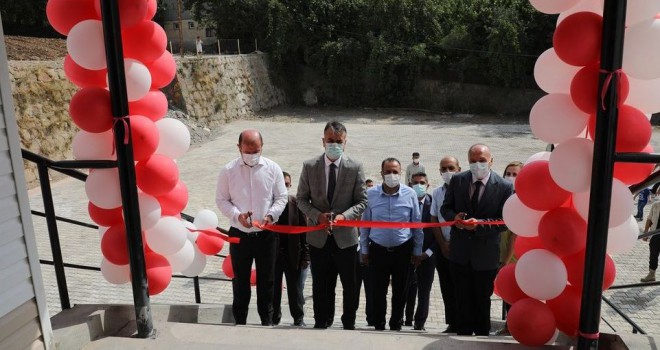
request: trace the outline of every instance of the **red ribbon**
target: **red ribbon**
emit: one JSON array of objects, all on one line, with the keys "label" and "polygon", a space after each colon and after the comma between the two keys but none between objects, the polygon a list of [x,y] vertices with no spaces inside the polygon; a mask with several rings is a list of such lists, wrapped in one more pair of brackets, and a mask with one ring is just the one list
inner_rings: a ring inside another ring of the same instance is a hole
[{"label": "red ribbon", "polygon": [[598,340],[599,338],[599,333],[583,333],[579,331],[578,334],[582,337],[589,340]]},{"label": "red ribbon", "polygon": [[[252,225],[261,229],[284,234],[300,234],[315,231],[324,230],[330,227],[348,227],[367,228],[398,229],[407,228],[420,229],[436,227],[446,227],[451,226],[458,222],[468,225],[475,224],[472,222],[461,220],[437,223],[403,222],[362,221],[358,220],[343,220],[337,221],[332,224],[322,224],[314,226],[297,226],[270,224],[264,225],[255,221]],[[502,219],[497,221],[481,221],[477,223],[480,225],[506,225]]]},{"label": "red ribbon", "polygon": [[617,74],[617,85],[616,89],[617,95],[617,104],[619,104],[621,97],[620,93],[620,88],[621,74],[623,73],[622,69],[618,69],[614,71],[609,71],[601,69],[599,73],[606,73],[607,75],[604,82],[601,93],[601,106],[602,110],[605,110],[605,98],[610,85],[614,75]]},{"label": "red ribbon", "polygon": [[198,232],[216,236],[230,243],[234,243],[236,244],[240,242],[240,238],[236,237],[230,237],[227,235],[217,231],[218,230],[195,230],[187,229],[191,232]]}]

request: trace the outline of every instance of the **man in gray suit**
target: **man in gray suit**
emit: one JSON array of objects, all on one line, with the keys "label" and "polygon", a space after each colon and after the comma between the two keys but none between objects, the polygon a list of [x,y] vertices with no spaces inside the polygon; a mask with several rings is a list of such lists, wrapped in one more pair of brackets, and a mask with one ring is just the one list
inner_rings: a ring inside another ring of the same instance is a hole
[{"label": "man in gray suit", "polygon": [[[325,154],[304,162],[297,192],[297,206],[305,215],[310,226],[360,218],[367,204],[364,175],[362,165],[343,154],[346,142],[347,131],[343,124],[335,121],[325,124],[323,141]],[[334,303],[330,305],[329,294],[335,292],[328,287],[336,285],[336,276],[339,274],[343,289],[343,310],[342,321],[344,329],[354,329],[358,303],[356,291],[358,229],[349,227],[335,227],[330,229],[311,232],[307,234],[307,242],[310,248],[313,284],[313,293],[315,328],[324,329],[332,324],[331,318],[334,313]]]},{"label": "man in gray suit", "polygon": [[513,185],[491,170],[493,159],[489,148],[482,144],[475,144],[469,149],[468,156],[471,170],[452,176],[440,211],[445,220],[465,220],[465,223],[457,223],[451,228],[449,254],[450,268],[455,288],[457,311],[456,329],[458,335],[489,335],[490,327],[490,298],[493,292],[493,284],[499,264],[499,253],[500,233],[506,228],[483,225],[485,219],[501,219],[504,204],[513,191]]}]

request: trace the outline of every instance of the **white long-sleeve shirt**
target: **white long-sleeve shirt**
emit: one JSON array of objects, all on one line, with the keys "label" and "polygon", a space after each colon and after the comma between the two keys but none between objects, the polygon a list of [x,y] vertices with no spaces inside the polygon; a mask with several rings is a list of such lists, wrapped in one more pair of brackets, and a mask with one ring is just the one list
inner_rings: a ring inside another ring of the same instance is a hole
[{"label": "white long-sleeve shirt", "polygon": [[262,156],[256,166],[252,167],[247,166],[240,157],[230,162],[221,169],[218,178],[216,196],[216,203],[223,215],[230,219],[231,225],[244,232],[256,232],[261,230],[255,227],[247,228],[240,224],[238,217],[241,213],[252,212],[252,220],[263,222],[264,216],[271,215],[275,223],[287,205],[288,197],[282,171],[278,164]]}]

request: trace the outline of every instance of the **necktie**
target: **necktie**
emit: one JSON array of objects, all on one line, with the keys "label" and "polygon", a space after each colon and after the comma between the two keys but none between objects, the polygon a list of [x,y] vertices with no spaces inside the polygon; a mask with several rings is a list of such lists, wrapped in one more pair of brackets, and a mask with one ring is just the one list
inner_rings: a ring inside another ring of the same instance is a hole
[{"label": "necktie", "polygon": [[476,212],[478,206],[479,200],[480,189],[483,184],[481,181],[476,181],[474,184],[475,188],[471,199],[472,211]]},{"label": "necktie", "polygon": [[336,185],[336,168],[337,168],[336,164],[332,163],[331,165],[330,163],[330,168],[328,182],[327,195],[327,199],[330,204],[332,204],[332,201]]}]

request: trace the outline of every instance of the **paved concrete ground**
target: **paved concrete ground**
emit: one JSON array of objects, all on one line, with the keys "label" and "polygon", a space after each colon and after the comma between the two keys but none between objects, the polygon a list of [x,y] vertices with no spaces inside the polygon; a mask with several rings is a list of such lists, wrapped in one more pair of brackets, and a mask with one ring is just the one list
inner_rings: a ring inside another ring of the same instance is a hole
[{"label": "paved concrete ground", "polygon": [[[408,164],[412,151],[419,151],[433,188],[441,183],[437,165],[440,158],[446,154],[456,155],[466,171],[467,167],[467,149],[472,143],[483,142],[491,146],[494,157],[494,170],[501,173],[507,162],[515,160],[525,161],[532,154],[544,150],[545,144],[532,136],[529,127],[524,121],[489,117],[478,117],[466,115],[433,115],[422,113],[392,111],[289,109],[269,112],[253,119],[233,122],[222,126],[217,138],[191,150],[178,161],[182,178],[189,188],[190,200],[185,212],[193,215],[204,207],[219,213],[214,202],[216,177],[219,167],[238,156],[236,145],[239,132],[247,128],[256,128],[262,131],[265,143],[263,155],[274,160],[293,176],[295,190],[303,161],[322,153],[321,137],[324,125],[328,120],[337,119],[343,121],[348,129],[347,155],[363,162],[367,177],[379,181],[380,161],[390,155],[399,158],[404,166]],[[72,269],[66,269],[71,304],[132,303],[131,285],[114,286],[106,282],[98,272]],[[656,321],[660,306],[656,297],[660,292],[659,288],[646,287],[605,293],[649,334],[660,334],[660,325]],[[66,262],[98,266],[101,258],[98,234],[92,230],[60,223],[61,242]],[[87,201],[82,183],[71,179],[61,181],[53,185],[57,215],[89,222],[86,211]],[[640,242],[629,254],[615,257],[618,269],[616,284],[635,283],[647,270],[648,245]],[[151,298],[153,303],[194,303],[192,279],[174,279],[168,289],[160,295]],[[202,302],[225,304],[232,302],[230,282],[201,281]],[[431,333],[443,329],[444,313],[437,278],[431,296],[431,308],[427,328]],[[57,287],[52,266],[42,265],[50,313],[54,314],[60,311]],[[44,218],[34,217],[39,252],[42,259],[52,259]],[[602,318],[618,332],[630,332],[631,327],[604,304]],[[223,277],[220,258],[210,259],[202,276]],[[305,287],[307,324],[312,323],[311,277]],[[38,188],[30,191],[32,209],[42,210],[43,206]],[[494,320],[501,315],[501,302],[494,296],[491,316]],[[357,319],[364,322],[364,299],[363,294]],[[338,287],[337,310],[341,310],[341,283]],[[285,301],[283,323],[291,320]],[[600,331],[613,332],[611,328],[603,321]],[[659,145],[656,129],[653,144],[657,150]],[[227,220],[220,216],[222,227],[227,227]]]}]

